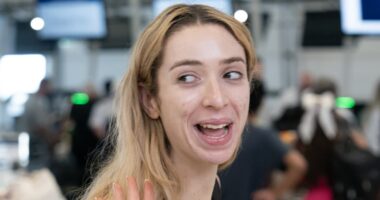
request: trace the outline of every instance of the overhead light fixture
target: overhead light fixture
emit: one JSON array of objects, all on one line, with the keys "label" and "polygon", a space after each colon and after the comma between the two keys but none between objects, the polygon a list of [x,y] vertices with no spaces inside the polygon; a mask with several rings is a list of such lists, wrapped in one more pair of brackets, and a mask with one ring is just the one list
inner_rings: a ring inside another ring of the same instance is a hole
[{"label": "overhead light fixture", "polygon": [[234,14],[234,18],[240,22],[243,23],[247,21],[248,17],[248,13],[244,10],[237,10]]},{"label": "overhead light fixture", "polygon": [[43,29],[45,25],[45,23],[43,19],[39,17],[36,17],[32,19],[30,23],[31,28],[34,30],[38,31]]}]

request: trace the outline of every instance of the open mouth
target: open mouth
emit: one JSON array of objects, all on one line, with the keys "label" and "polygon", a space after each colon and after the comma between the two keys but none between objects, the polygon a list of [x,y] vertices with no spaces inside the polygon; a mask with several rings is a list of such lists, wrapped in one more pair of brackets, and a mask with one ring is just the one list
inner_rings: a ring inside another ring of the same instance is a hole
[{"label": "open mouth", "polygon": [[199,123],[201,124],[196,124],[195,126],[201,137],[206,143],[214,145],[219,145],[224,144],[228,142],[230,138],[231,132],[232,123],[212,124],[205,124]]}]

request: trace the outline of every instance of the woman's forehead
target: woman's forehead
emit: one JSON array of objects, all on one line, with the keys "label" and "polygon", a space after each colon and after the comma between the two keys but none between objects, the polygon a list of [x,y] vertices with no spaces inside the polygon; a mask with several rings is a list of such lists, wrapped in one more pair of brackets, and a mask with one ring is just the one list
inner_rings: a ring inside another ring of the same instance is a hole
[{"label": "woman's forehead", "polygon": [[[173,59],[179,57],[187,56],[204,57],[211,57],[216,54],[231,53],[229,52],[234,51],[243,53],[244,49],[231,33],[222,26],[213,24],[204,24],[200,25],[195,25],[183,28],[172,35],[167,40],[163,50],[164,54],[164,60]],[[207,54],[205,54],[204,50],[208,50]]]}]

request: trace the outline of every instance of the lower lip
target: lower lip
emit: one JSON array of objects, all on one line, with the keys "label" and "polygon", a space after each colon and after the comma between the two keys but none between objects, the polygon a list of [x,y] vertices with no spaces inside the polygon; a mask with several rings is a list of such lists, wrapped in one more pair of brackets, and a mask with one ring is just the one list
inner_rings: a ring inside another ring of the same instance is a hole
[{"label": "lower lip", "polygon": [[227,130],[227,133],[223,135],[220,137],[214,137],[208,136],[202,133],[195,127],[196,130],[202,141],[203,141],[209,145],[216,146],[221,146],[226,144],[231,140],[232,136],[232,123]]}]

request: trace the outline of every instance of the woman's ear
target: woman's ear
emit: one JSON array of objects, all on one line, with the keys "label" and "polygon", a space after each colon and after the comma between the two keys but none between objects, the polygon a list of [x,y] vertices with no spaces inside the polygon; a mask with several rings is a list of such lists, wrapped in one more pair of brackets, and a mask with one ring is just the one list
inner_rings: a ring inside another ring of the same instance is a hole
[{"label": "woman's ear", "polygon": [[139,99],[143,106],[144,111],[148,114],[149,117],[153,119],[157,119],[159,116],[159,110],[158,103],[156,99],[145,87],[141,86],[139,86],[139,91],[140,89],[139,95],[140,93]]}]

